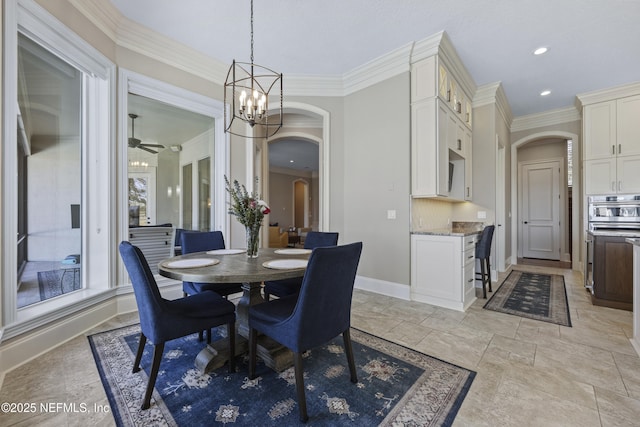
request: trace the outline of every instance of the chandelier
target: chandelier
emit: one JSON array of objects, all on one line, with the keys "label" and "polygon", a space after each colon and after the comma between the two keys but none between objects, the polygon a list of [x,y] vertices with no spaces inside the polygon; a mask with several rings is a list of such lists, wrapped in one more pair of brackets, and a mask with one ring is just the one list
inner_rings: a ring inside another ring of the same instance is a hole
[{"label": "chandelier", "polygon": [[[268,68],[254,64],[253,0],[251,0],[251,52],[250,63],[238,62],[234,60],[228,72],[224,86],[224,99],[225,105],[229,105],[229,110],[225,109],[225,132],[235,135],[250,138],[268,138],[274,135],[282,126],[283,109],[282,82],[282,75]],[[249,128],[245,126],[231,130],[236,119],[248,124]],[[270,111],[269,103],[279,107]]]}]

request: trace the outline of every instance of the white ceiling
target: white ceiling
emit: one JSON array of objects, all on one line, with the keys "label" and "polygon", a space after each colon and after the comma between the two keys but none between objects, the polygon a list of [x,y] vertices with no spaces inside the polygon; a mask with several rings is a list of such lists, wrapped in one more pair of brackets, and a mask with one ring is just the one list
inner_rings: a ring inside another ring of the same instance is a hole
[{"label": "white ceiling", "polygon": [[[341,76],[359,66],[408,44],[425,39],[443,30],[447,32],[460,57],[478,86],[501,81],[515,117],[572,106],[577,94],[639,81],[640,64],[640,1],[632,0],[302,0],[261,0],[254,4],[255,62],[283,73],[286,82],[287,75]],[[123,15],[140,24],[227,63],[233,60],[248,61],[250,54],[250,0],[110,0]],[[540,46],[549,47],[548,53],[537,58],[531,51]],[[539,93],[547,88],[553,92],[548,97],[540,97]]]}]

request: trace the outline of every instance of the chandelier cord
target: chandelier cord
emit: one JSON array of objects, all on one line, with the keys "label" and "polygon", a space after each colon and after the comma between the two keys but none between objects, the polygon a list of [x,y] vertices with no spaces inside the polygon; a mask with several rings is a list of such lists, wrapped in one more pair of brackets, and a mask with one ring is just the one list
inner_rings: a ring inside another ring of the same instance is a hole
[{"label": "chandelier cord", "polygon": [[250,22],[251,28],[250,32],[251,36],[251,50],[250,59],[252,66],[254,62],[254,27],[253,6],[253,0],[251,0],[251,17]]}]

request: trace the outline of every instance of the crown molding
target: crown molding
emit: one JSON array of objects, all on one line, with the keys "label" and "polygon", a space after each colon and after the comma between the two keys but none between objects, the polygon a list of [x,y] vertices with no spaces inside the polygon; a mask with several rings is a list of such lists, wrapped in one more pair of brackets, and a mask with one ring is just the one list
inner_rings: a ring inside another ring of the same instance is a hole
[{"label": "crown molding", "polygon": [[410,62],[413,43],[409,43],[362,65],[344,74],[343,79],[344,95],[348,95],[365,88],[381,82],[397,75],[410,71]]},{"label": "crown molding", "polygon": [[517,117],[513,121],[511,128],[511,132],[526,130],[577,121],[581,121],[581,112],[573,106],[565,108],[547,111],[540,113]]},{"label": "crown molding", "polygon": [[223,85],[230,65],[208,56],[187,46],[140,25],[122,15],[109,1],[99,0],[68,0],[74,7],[119,46],[125,48],[215,83]]},{"label": "crown molding", "polygon": [[97,0],[68,0],[77,10],[97,27],[108,37],[115,42],[117,41],[117,34],[120,23],[125,18],[111,3]]},{"label": "crown molding", "polygon": [[437,54],[439,59],[455,77],[456,80],[467,96],[475,93],[477,88],[476,84],[460,58],[447,33],[443,30],[425,39],[416,42],[411,57],[411,63],[414,63]]},{"label": "crown molding", "polygon": [[224,63],[176,41],[146,28],[124,18],[124,24],[119,27],[118,31],[117,44],[122,47],[138,53],[220,85],[224,84],[230,64]]},{"label": "crown molding", "polygon": [[640,82],[637,82],[628,84],[581,94],[576,95],[577,100],[576,104],[581,108],[583,106],[595,103],[602,102],[625,97],[637,95],[640,95]]},{"label": "crown molding", "polygon": [[512,126],[513,118],[512,112],[501,82],[497,82],[478,87],[472,102],[472,107],[476,108],[487,105],[495,105],[501,115],[508,126]]},{"label": "crown molding", "polygon": [[340,97],[344,96],[343,78],[339,76],[303,75],[289,74],[283,77],[283,90],[285,95],[290,96],[331,96]]}]

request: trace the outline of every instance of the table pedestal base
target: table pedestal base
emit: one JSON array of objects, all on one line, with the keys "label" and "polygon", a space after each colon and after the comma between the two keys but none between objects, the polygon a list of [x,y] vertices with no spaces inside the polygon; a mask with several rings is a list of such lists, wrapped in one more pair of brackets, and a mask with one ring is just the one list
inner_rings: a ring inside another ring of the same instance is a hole
[{"label": "table pedestal base", "polygon": [[[235,355],[239,356],[248,353],[248,336],[249,332],[248,321],[248,314],[249,306],[265,302],[261,294],[261,282],[242,283],[243,295],[237,305],[237,327]],[[266,365],[277,372],[281,372],[293,365],[293,354],[290,350],[265,335],[258,335],[257,353]],[[224,365],[229,358],[228,339],[222,339],[208,345],[196,356],[195,365],[201,373],[208,373]]]},{"label": "table pedestal base", "polygon": [[[277,372],[281,372],[293,365],[293,354],[290,350],[266,336],[261,335],[258,337],[257,352],[258,357],[262,358],[266,365]],[[229,360],[228,339],[221,339],[208,345],[200,351],[195,360],[195,367],[202,373],[208,373],[221,367]],[[235,351],[237,357],[248,353],[249,349],[248,344],[248,340],[242,336],[238,336],[236,340],[236,346]]]}]

